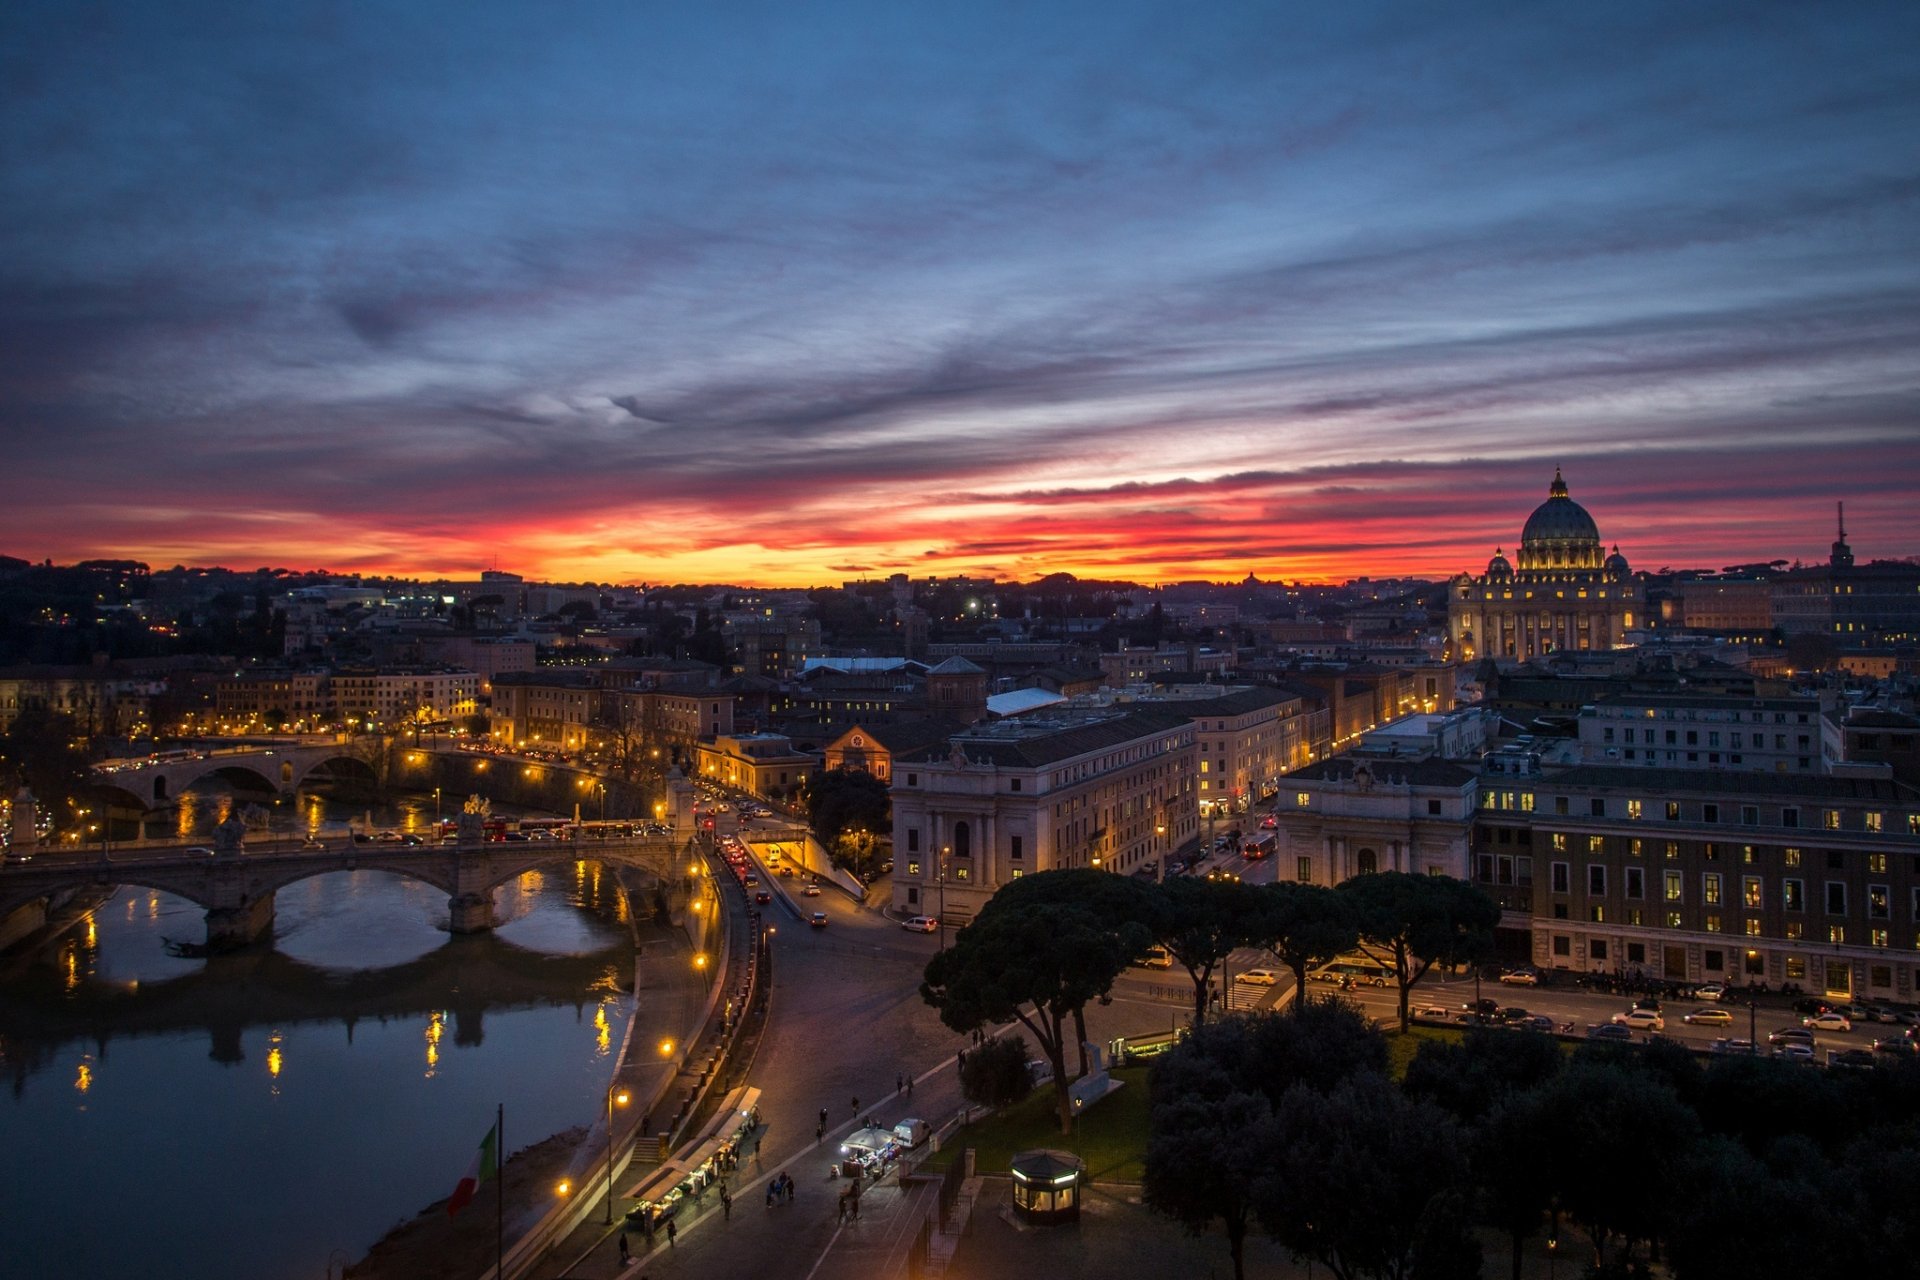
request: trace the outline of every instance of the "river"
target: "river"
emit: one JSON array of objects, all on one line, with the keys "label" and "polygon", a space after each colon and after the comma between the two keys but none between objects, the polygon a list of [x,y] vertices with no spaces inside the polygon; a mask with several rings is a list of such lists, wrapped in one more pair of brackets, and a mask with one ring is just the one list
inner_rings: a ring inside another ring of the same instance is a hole
[{"label": "river", "polygon": [[0,1103],[0,1203],[6,1207],[4,1274],[152,1280],[308,1280],[363,1252],[392,1227],[452,1191],[504,1102],[509,1152],[596,1117],[633,1008],[626,902],[612,873],[586,862],[519,878],[496,893],[500,926],[490,935],[451,937],[443,892],[382,872],[331,873],[279,892],[273,944],[208,961],[175,957],[166,941],[202,937],[202,911],[185,900],[143,889],[120,889],[53,943],[0,967],[0,1061],[11,1089]]}]

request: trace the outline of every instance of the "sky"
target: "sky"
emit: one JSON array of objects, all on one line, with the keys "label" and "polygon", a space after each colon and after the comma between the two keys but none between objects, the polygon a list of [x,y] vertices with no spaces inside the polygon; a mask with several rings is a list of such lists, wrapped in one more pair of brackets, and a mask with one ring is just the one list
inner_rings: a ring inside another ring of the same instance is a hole
[{"label": "sky", "polygon": [[493,567],[559,581],[826,584],[886,574],[1317,580],[1480,570],[1544,498],[1555,470],[1637,569],[1825,557],[1839,500],[1858,557],[1920,555],[1920,5],[1908,3],[1027,3],[457,2],[12,0],[0,28],[0,554],[462,576]]}]

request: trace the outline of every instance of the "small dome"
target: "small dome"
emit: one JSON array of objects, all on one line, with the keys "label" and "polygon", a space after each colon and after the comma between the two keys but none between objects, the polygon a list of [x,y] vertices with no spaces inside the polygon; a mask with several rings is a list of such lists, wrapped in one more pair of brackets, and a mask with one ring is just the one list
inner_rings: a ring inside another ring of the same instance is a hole
[{"label": "small dome", "polygon": [[1627,559],[1621,554],[1616,544],[1604,564],[1604,568],[1609,577],[1620,579],[1624,579],[1630,575],[1630,569]]},{"label": "small dome", "polygon": [[1486,572],[1487,578],[1491,580],[1510,580],[1513,574],[1512,566],[1503,553],[1503,549],[1497,549],[1494,557],[1489,561]]}]

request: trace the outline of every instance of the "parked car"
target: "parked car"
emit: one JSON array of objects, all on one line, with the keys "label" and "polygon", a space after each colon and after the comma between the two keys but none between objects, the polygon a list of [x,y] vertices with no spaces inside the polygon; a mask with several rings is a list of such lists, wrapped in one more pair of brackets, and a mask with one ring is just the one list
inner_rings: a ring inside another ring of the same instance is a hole
[{"label": "parked car", "polygon": [[1920,1055],[1920,1045],[1905,1036],[1885,1036],[1875,1040],[1872,1045],[1872,1052],[1889,1057],[1911,1057]]},{"label": "parked car", "polygon": [[1491,998],[1482,998],[1476,1002],[1470,1001],[1462,1004],[1461,1009],[1470,1014],[1477,1014],[1490,1017],[1498,1012],[1499,1006],[1497,1001]]},{"label": "parked car", "polygon": [[1792,1001],[1791,1008],[1794,1012],[1805,1014],[1817,1014],[1827,1011],[1830,1007],[1829,1003],[1822,999],[1811,997],[1804,997]]},{"label": "parked car", "polygon": [[1699,1008],[1684,1015],[1683,1021],[1690,1025],[1731,1025],[1733,1018],[1732,1012],[1723,1008]]},{"label": "parked car", "polygon": [[1633,1033],[1631,1029],[1623,1025],[1611,1024],[1600,1024],[1587,1027],[1587,1038],[1596,1041],[1608,1041],[1631,1042]]},{"label": "parked car", "polygon": [[902,922],[902,928],[911,931],[926,933],[935,932],[938,927],[938,922],[936,918],[925,916],[914,916]]},{"label": "parked car", "polygon": [[1657,1012],[1648,1009],[1636,1008],[1623,1013],[1614,1015],[1611,1020],[1613,1024],[1625,1027],[1631,1031],[1664,1031],[1664,1018]]},{"label": "parked car", "polygon": [[1840,1070],[1871,1070],[1878,1063],[1872,1051],[1858,1048],[1829,1051],[1828,1067]]},{"label": "parked car", "polygon": [[1235,975],[1234,981],[1254,985],[1268,986],[1275,985],[1279,978],[1273,970],[1262,968],[1252,968]]},{"label": "parked car", "polygon": [[1697,998],[1704,1001],[1718,1002],[1725,997],[1726,990],[1723,984],[1716,982],[1702,985],[1695,992]]},{"label": "parked car", "polygon": [[1449,1021],[1453,1016],[1452,1012],[1442,1005],[1427,1005],[1419,1008],[1412,1014],[1415,1018],[1428,1020]]},{"label": "parked car", "polygon": [[1815,1032],[1845,1033],[1851,1031],[1852,1023],[1846,1016],[1836,1011],[1830,1011],[1808,1017],[1803,1019],[1803,1026]]},{"label": "parked car", "polygon": [[1753,1041],[1743,1038],[1719,1038],[1709,1044],[1709,1052],[1715,1054],[1725,1054],[1748,1055],[1756,1052],[1756,1047]]},{"label": "parked car", "polygon": [[1512,985],[1537,986],[1540,981],[1540,976],[1537,971],[1530,968],[1517,968],[1501,974],[1499,981],[1504,984]]},{"label": "parked car", "polygon": [[1768,1039],[1770,1045],[1776,1048],[1785,1044],[1796,1043],[1805,1045],[1810,1048],[1813,1042],[1813,1033],[1803,1028],[1787,1027],[1770,1032]]},{"label": "parked car", "polygon": [[1811,1045],[1794,1042],[1787,1042],[1774,1047],[1774,1057],[1784,1060],[1811,1063],[1815,1061],[1815,1054]]},{"label": "parked car", "polygon": [[1523,1029],[1552,1034],[1556,1029],[1554,1020],[1545,1014],[1530,1014],[1524,1018],[1510,1024],[1519,1029]]}]

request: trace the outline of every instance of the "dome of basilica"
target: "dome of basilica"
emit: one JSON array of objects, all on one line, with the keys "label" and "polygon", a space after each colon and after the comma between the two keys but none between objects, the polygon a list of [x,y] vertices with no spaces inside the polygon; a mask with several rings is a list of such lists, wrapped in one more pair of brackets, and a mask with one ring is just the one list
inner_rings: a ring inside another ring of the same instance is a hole
[{"label": "dome of basilica", "polygon": [[1584,508],[1570,499],[1564,480],[1557,467],[1548,500],[1535,509],[1524,527],[1520,552],[1520,567],[1524,570],[1555,568],[1601,568],[1603,551],[1596,524]]}]

